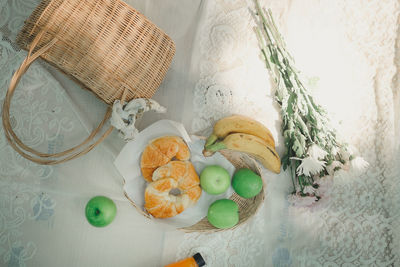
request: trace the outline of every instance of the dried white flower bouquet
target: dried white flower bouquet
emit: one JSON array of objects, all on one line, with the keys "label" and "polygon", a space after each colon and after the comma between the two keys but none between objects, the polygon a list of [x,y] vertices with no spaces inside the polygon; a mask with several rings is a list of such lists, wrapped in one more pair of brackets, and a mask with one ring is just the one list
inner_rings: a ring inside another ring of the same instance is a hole
[{"label": "dried white flower bouquet", "polygon": [[312,96],[304,86],[299,77],[298,71],[294,68],[293,57],[287,52],[285,43],[276,26],[270,10],[261,9],[259,2],[255,0],[256,11],[253,15],[257,24],[254,28],[257,35],[263,58],[267,68],[276,85],[276,100],[281,107],[282,129],[287,150],[282,159],[283,170],[289,168],[292,174],[292,180],[294,189],[288,200],[295,206],[310,206],[329,194],[332,183],[332,177],[342,171],[347,171],[351,168],[360,171],[367,167],[368,163],[359,157],[355,157],[347,144],[339,140],[335,132],[330,126],[326,111],[320,105],[316,104]]}]

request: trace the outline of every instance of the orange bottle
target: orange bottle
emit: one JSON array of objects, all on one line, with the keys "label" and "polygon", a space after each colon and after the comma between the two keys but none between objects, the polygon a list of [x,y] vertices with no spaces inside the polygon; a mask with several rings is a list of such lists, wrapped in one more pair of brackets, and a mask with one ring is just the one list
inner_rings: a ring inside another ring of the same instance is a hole
[{"label": "orange bottle", "polygon": [[200,253],[196,253],[193,257],[187,258],[178,262],[174,263],[164,266],[165,267],[200,267],[205,265],[206,264],[203,258]]}]

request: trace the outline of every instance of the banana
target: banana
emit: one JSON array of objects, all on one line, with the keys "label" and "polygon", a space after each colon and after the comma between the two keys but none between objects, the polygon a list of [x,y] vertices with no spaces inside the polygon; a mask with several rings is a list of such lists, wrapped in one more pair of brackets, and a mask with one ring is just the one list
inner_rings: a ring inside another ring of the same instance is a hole
[{"label": "banana", "polygon": [[279,156],[274,147],[272,146],[264,140],[256,136],[248,134],[240,133],[234,133],[225,137],[224,141],[217,142],[213,144],[206,148],[203,152],[204,155],[207,156],[211,155],[217,151],[224,149],[234,150],[249,154],[254,157],[262,163],[264,167],[275,173],[280,173],[281,164]]},{"label": "banana", "polygon": [[234,115],[229,117],[226,117],[216,122],[215,126],[214,124],[213,134],[209,136],[206,142],[205,147],[207,147],[213,144],[219,139],[223,139],[230,134],[235,133],[244,133],[254,135],[266,141],[271,147],[275,147],[275,143],[271,133],[265,126],[258,122],[250,118],[244,116],[238,115]]}]

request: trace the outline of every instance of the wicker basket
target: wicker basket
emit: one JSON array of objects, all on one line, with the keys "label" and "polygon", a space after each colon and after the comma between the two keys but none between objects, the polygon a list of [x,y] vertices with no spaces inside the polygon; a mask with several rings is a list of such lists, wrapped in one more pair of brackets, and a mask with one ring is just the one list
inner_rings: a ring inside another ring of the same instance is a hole
[{"label": "wicker basket", "polygon": [[125,3],[119,0],[43,0],[25,23],[17,38],[17,43],[23,48],[29,51],[27,56],[12,78],[3,106],[3,124],[7,139],[14,149],[26,158],[41,164],[56,164],[75,158],[86,153],[111,133],[112,128],[108,129],[95,143],[93,138],[98,134],[110,115],[110,108],[100,124],[85,141],[71,149],[59,153],[49,154],[41,153],[25,145],[14,133],[9,120],[9,111],[12,95],[21,77],[27,70],[34,60],[41,57],[74,79],[85,88],[91,91],[106,103],[110,105],[117,99],[129,101],[134,98],[151,98],[157,90],[169,67],[175,52],[175,46],[173,42],[166,34],[137,11]]},{"label": "wicker basket", "polygon": [[[227,229],[219,229],[215,227],[209,223],[206,217],[201,220],[197,223],[191,226],[178,229],[188,233],[194,232],[198,232],[209,233],[230,230],[234,229],[238,227],[246,222],[254,215],[255,215],[264,202],[265,195],[266,181],[262,174],[260,166],[258,162],[247,154],[235,151],[229,150],[221,150],[220,153],[233,164],[236,169],[244,168],[248,168],[260,175],[263,181],[263,187],[260,193],[256,196],[252,198],[248,199],[243,198],[238,195],[234,192],[230,199],[231,199],[237,203],[239,208],[239,222],[234,227]],[[124,192],[125,196],[130,202],[137,210],[141,214],[149,219],[153,218],[150,214],[145,211],[140,207],[138,207],[130,197]]]}]

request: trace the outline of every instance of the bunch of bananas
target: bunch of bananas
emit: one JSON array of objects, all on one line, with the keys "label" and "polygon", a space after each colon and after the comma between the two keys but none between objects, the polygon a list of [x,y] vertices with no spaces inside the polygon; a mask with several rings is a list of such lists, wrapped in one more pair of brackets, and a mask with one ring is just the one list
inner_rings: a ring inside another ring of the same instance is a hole
[{"label": "bunch of bananas", "polygon": [[275,149],[275,143],[271,133],[264,125],[254,120],[244,116],[234,115],[220,120],[214,125],[213,132],[207,139],[203,152],[204,156],[210,156],[220,150],[226,149],[238,151],[249,154],[261,162],[264,167],[275,173],[280,173],[281,163],[279,156]]}]

